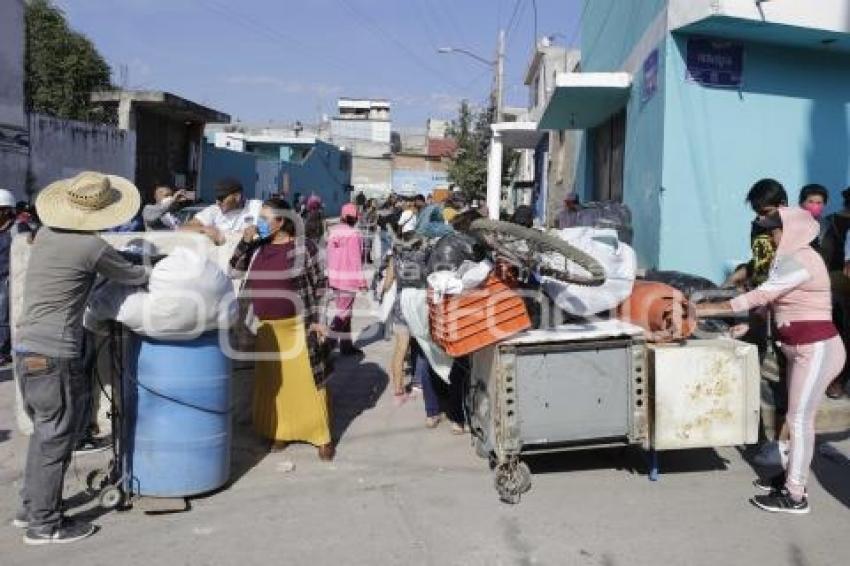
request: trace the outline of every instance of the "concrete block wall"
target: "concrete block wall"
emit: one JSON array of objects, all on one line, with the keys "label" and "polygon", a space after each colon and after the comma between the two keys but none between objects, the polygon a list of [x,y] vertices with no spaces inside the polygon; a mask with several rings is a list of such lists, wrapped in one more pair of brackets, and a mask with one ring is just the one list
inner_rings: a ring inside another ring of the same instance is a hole
[{"label": "concrete block wall", "polygon": [[36,192],[53,181],[73,176],[82,171],[93,170],[122,176],[131,180],[135,178],[136,136],[132,131],[123,131],[113,126],[66,120],[38,114],[31,114],[29,118],[30,144],[29,170],[32,177],[33,188]]}]

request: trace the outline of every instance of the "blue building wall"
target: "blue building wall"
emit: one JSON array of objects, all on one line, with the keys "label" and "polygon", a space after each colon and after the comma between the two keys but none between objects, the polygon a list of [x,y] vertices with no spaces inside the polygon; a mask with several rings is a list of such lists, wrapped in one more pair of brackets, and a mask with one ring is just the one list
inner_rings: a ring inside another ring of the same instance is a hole
[{"label": "blue building wall", "polygon": [[[659,229],[661,218],[659,198],[662,191],[662,172],[664,121],[664,75],[666,35],[662,34],[650,40],[641,52],[637,47],[646,33],[666,9],[667,0],[652,0],[625,2],[621,0],[587,0],[586,14],[582,29],[582,72],[609,72],[621,70],[634,51],[641,66],[646,56],[654,49],[658,49],[658,87],[653,97],[645,102],[641,100],[642,77],[636,71],[630,100],[626,109],[627,118],[623,186],[624,201],[632,211],[635,230],[634,246],[641,267],[657,267],[659,255]],[[580,143],[576,177],[577,192],[584,201],[589,200],[592,189],[592,158],[594,138],[591,132],[585,132]]]},{"label": "blue building wall", "polygon": [[202,156],[201,169],[199,177],[198,198],[207,203],[215,202],[215,186],[222,179],[226,177],[234,177],[240,180],[245,190],[245,198],[255,198],[255,188],[257,181],[257,157],[253,155],[230,150],[217,148],[210,144],[204,143],[202,149]]},{"label": "blue building wall", "polygon": [[743,86],[738,90],[705,87],[685,80],[687,36],[672,37],[667,49],[664,143],[662,215],[659,264],[662,268],[679,269],[722,281],[730,265],[749,258],[749,231],[753,213],[742,200],[753,183],[763,177],[774,177],[785,186],[794,205],[801,185],[812,182],[824,184],[831,192],[830,210],[840,208],[840,191],[848,185],[848,104],[850,100],[850,56],[817,51],[744,42]]},{"label": "blue building wall", "polygon": [[291,161],[281,162],[281,175],[289,174],[290,195],[297,193],[306,196],[314,194],[321,198],[325,206],[326,214],[333,216],[338,215],[343,204],[350,201],[351,162],[337,146],[317,140],[314,146],[302,161]]},{"label": "blue building wall", "polygon": [[[339,214],[342,205],[350,200],[349,186],[351,173],[350,162],[336,146],[316,140],[302,160],[281,161],[279,156],[284,155],[289,159],[292,154],[283,146],[271,149],[264,147],[258,154],[241,152],[214,147],[210,144],[204,144],[200,180],[199,197],[206,202],[215,202],[215,184],[221,179],[228,176],[239,178],[245,188],[245,198],[265,199],[278,192],[285,186],[284,178],[288,176],[289,199],[297,193],[306,197],[315,194],[322,199],[327,214],[333,216]],[[304,156],[304,151],[294,153]]]}]

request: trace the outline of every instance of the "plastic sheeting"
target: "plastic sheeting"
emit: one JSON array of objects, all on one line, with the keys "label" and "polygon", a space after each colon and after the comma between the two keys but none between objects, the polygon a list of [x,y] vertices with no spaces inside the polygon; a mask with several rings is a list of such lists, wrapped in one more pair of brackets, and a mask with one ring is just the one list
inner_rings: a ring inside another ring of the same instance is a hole
[{"label": "plastic sheeting", "polygon": [[448,383],[454,359],[434,343],[430,334],[429,311],[427,299],[427,291],[423,289],[406,288],[401,291],[400,302],[401,309],[410,333],[417,341],[433,370],[442,380]]},{"label": "plastic sheeting", "polygon": [[574,316],[589,316],[616,308],[631,294],[636,275],[637,265],[636,254],[630,246],[618,240],[617,230],[580,227],[554,231],[553,233],[594,258],[602,264],[605,270],[606,280],[602,286],[592,287],[566,283],[550,277],[541,277],[541,284],[544,291],[555,303],[558,307]]},{"label": "plastic sheeting", "polygon": [[117,321],[139,334],[161,339],[188,340],[196,338],[206,331],[229,327],[237,314],[232,283],[226,275],[215,263],[187,248],[179,247],[153,267],[147,290],[109,282],[105,283],[93,293],[86,311],[84,321],[85,327],[97,333],[106,321]]}]

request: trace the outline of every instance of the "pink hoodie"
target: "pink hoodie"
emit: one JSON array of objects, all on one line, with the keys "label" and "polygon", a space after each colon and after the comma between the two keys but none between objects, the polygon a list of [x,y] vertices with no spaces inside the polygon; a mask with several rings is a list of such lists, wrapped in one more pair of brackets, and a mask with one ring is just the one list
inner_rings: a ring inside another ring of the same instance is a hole
[{"label": "pink hoodie", "polygon": [[362,236],[357,229],[343,222],[331,228],[327,243],[327,264],[330,287],[338,290],[355,291],[366,289],[367,285],[364,274],[361,260],[362,246]]},{"label": "pink hoodie", "polygon": [[832,310],[830,280],[823,258],[809,245],[819,234],[820,226],[808,211],[798,208],[780,208],[779,212],[783,226],[783,234],[767,280],[757,288],[732,300],[731,305],[734,312],[742,312],[770,304],[780,328],[793,322],[806,321],[832,321]]}]

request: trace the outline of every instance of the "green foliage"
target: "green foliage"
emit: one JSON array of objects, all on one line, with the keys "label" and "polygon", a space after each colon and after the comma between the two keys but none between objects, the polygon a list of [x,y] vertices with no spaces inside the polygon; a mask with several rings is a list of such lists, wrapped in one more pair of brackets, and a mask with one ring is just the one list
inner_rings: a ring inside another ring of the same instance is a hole
[{"label": "green foliage", "polygon": [[459,186],[468,198],[483,199],[486,195],[488,153],[491,136],[490,126],[493,120],[494,108],[490,107],[477,111],[470,107],[468,101],[464,100],[460,106],[457,119],[453,121],[449,129],[449,134],[456,139],[458,146],[455,158],[448,168],[449,181]]},{"label": "green foliage", "polygon": [[26,6],[26,41],[25,90],[28,110],[61,118],[97,122],[107,122],[111,118],[100,108],[90,103],[90,92],[112,88],[110,77],[111,71],[109,66],[90,41],[84,36],[70,29],[63,13],[48,0],[32,0]]}]

